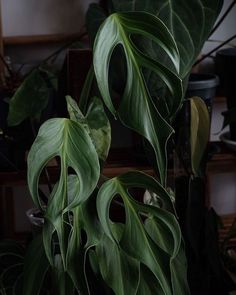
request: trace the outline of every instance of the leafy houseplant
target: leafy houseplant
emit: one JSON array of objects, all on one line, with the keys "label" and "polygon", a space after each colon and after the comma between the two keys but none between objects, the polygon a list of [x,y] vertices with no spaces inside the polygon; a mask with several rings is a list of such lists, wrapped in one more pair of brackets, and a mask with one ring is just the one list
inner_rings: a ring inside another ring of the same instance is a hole
[{"label": "leafy houseplant", "polygon": [[[71,119],[59,118],[51,119],[42,125],[28,156],[28,183],[35,205],[44,212],[44,224],[41,236],[32,242],[26,254],[25,261],[23,295],[39,294],[49,282],[51,294],[137,294],[189,294],[186,272],[187,268],[181,231],[175,213],[173,197],[166,184],[167,166],[167,145],[174,132],[172,125],[177,113],[182,106],[184,94],[182,79],[187,77],[195,57],[199,52],[186,42],[190,55],[182,48],[180,39],[174,37],[164,22],[151,13],[143,12],[121,12],[110,15],[100,28],[94,43],[94,71],[99,89],[104,102],[109,110],[127,126],[145,138],[154,150],[157,175],[157,179],[138,171],[132,171],[108,180],[100,179],[101,167],[98,162],[104,162],[109,151],[110,137],[110,127],[101,102],[98,98],[89,99],[86,87],[79,106],[67,96],[68,111]],[[122,48],[122,58],[126,64],[125,86],[118,109],[113,105],[109,71],[114,49],[119,46]],[[49,160],[55,157],[60,158],[60,176],[49,198],[46,210],[38,192],[40,174]],[[193,124],[195,132],[192,136],[193,144],[192,170],[197,173],[206,139],[199,142],[197,125]],[[144,204],[136,200],[132,188],[142,188],[156,194],[155,204]],[[217,14],[214,10],[216,6],[205,1],[197,6],[204,13],[210,12],[212,20],[206,28],[202,29],[202,44]],[[199,121],[200,110],[207,113],[204,103],[199,99],[193,99],[191,103],[195,120]],[[110,210],[115,203],[125,211],[125,220],[114,221]],[[173,7],[160,5],[156,9],[162,17],[168,12],[170,17],[177,14],[172,12]],[[161,89],[154,88],[153,77],[160,83]],[[176,1],[179,14],[183,3]],[[181,24],[178,17],[166,24],[172,26],[174,20]],[[153,99],[154,93],[158,94],[159,101]],[[198,27],[202,26],[203,18],[198,21]],[[85,87],[90,84],[90,74]],[[151,52],[152,47],[159,51]],[[188,4],[184,8],[189,9]]]}]

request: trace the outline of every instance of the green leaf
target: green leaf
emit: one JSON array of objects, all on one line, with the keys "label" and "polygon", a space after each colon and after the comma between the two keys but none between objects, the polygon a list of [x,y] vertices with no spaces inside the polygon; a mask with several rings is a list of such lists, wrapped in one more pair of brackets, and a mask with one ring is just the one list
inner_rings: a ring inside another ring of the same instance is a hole
[{"label": "green leaf", "polygon": [[[223,0],[218,0],[214,1],[210,0],[188,1],[180,0],[173,0],[169,1],[165,0],[152,1],[146,0],[112,0],[114,6],[114,10],[118,12],[133,11],[146,11],[156,16],[164,22],[172,34],[177,45],[178,50],[181,57],[179,71],[178,73],[183,80],[184,91],[186,90],[188,77],[193,65],[200,54],[204,43],[208,37],[223,5]],[[170,112],[171,107],[173,103],[173,98],[167,87],[156,74],[149,70],[145,70],[143,73],[149,92],[158,110],[164,118],[173,122],[174,118]],[[155,60],[160,62],[168,68],[172,69],[170,61],[164,50],[159,45],[148,39],[137,36],[134,41],[140,50],[145,52]]]},{"label": "green leaf", "polygon": [[103,161],[105,161],[108,155],[110,147],[111,139],[111,129],[109,121],[103,107],[102,102],[98,98],[94,97],[89,105],[88,110],[86,116],[83,115],[76,103],[70,96],[66,97],[68,107],[68,111],[72,120],[79,122],[84,125],[88,132],[94,144],[99,157]]},{"label": "green leaf", "polygon": [[[123,250],[131,258],[135,259],[149,270],[157,281],[163,294],[174,294],[173,290],[183,290],[178,294],[188,294],[186,282],[186,271],[181,274],[177,274],[179,267],[174,262],[177,258],[182,248],[181,239],[181,232],[178,223],[173,214],[173,205],[170,197],[165,189],[153,178],[140,172],[130,172],[107,181],[100,189],[97,199],[97,207],[99,219],[106,235],[119,249],[121,256]],[[111,202],[116,195],[121,196],[124,205],[126,219],[120,239],[117,235],[114,229],[114,223],[109,218]],[[130,188],[145,188],[155,193],[159,196],[162,205],[161,208],[145,205],[134,200],[130,194]],[[151,218],[156,227],[161,227],[162,239],[166,241],[167,245],[163,248],[163,242],[158,239],[153,237],[144,225],[142,219],[146,217],[146,221]],[[111,278],[114,274],[111,269],[111,272],[107,278],[104,278],[107,283],[112,281]],[[186,270],[185,258],[181,262],[182,269]],[[125,291],[130,294],[136,294],[132,288]],[[115,290],[115,282],[111,287]],[[107,264],[112,258],[108,257]],[[179,275],[179,279],[174,279]],[[116,294],[123,294],[122,292]],[[162,230],[164,226],[165,230]]]},{"label": "green leaf", "polygon": [[[71,120],[58,118],[49,120],[42,125],[40,129],[37,137],[29,153],[28,160],[28,184],[33,200],[38,207],[42,207],[40,201],[38,193],[39,177],[43,169],[51,158],[58,156],[61,162],[60,167],[61,169],[60,178],[57,186],[55,186],[48,203],[44,217],[45,221],[43,232],[44,245],[47,256],[53,266],[53,255],[52,244],[53,234],[58,237],[60,249],[64,266],[66,269],[66,253],[71,227],[69,220],[69,214],[71,210],[80,204],[86,201],[94,189],[99,178],[100,170],[98,158],[95,148],[88,134],[83,125]],[[71,200],[68,196],[68,170],[69,166],[73,169],[78,180],[79,184],[78,190]]]},{"label": "green leaf", "polygon": [[[139,280],[139,270],[140,268],[138,260],[130,256],[121,248],[113,241],[104,234],[101,238],[100,243],[96,246],[96,250],[98,262],[100,267],[100,271],[104,280],[113,290],[115,294],[120,294],[124,295],[129,294],[136,294],[138,286]],[[114,233],[116,231],[115,226],[113,229]]]},{"label": "green leaf", "polygon": [[40,294],[40,291],[43,285],[43,282],[46,274],[50,267],[48,259],[47,259],[43,245],[42,235],[39,235],[33,240],[27,250],[27,251],[24,262],[24,279],[23,294],[26,295],[30,295],[34,294],[36,295]]},{"label": "green leaf", "polygon": [[190,99],[191,120],[190,125],[190,135],[191,157],[191,161],[192,171],[196,177],[200,173],[199,169],[203,155],[204,155],[209,138],[210,126],[210,119],[208,110],[206,105],[202,99],[198,97],[194,97]]},{"label": "green leaf", "polygon": [[9,106],[8,123],[11,127],[19,124],[27,118],[32,118],[38,116],[40,116],[41,112],[45,109],[48,103],[48,99],[52,92],[53,86],[56,87],[55,82],[55,76],[51,72],[40,69],[36,69],[24,80],[11,99]]},{"label": "green leaf", "polygon": [[[166,85],[174,98],[170,111],[170,116],[174,116],[181,104],[182,96],[182,87],[181,80],[171,71],[159,62],[154,60],[143,53],[135,46],[131,39],[131,34],[139,34],[151,39],[161,47],[169,57],[176,69],[179,67],[179,57],[175,42],[165,25],[158,18],[146,13],[130,13],[114,14],[109,17],[101,27],[95,40],[94,55],[94,68],[99,88],[105,103],[110,111],[115,115],[117,113],[120,119],[125,125],[134,130],[146,138],[150,143],[154,149],[158,166],[161,182],[165,184],[166,172],[166,145],[168,140],[173,132],[172,128],[164,119],[155,106],[150,96],[143,77],[142,68],[147,68],[154,72]],[[127,64],[127,78],[125,90],[119,106],[116,112],[111,99],[108,76],[109,74],[109,66],[113,51],[118,44],[123,48]]]},{"label": "green leaf", "polygon": [[[177,0],[160,0],[156,1],[142,0],[132,0],[128,1],[124,0],[113,0],[114,9],[118,12],[125,11],[145,11],[154,14],[163,21],[173,35],[176,42],[181,57],[180,66],[180,76],[183,78],[187,77],[192,67],[192,66],[199,54],[205,41],[208,37],[219,13],[223,4],[223,0],[214,0],[216,1],[208,0],[191,1]],[[159,50],[156,50],[155,44],[151,44],[150,48],[157,59],[161,58]]]}]

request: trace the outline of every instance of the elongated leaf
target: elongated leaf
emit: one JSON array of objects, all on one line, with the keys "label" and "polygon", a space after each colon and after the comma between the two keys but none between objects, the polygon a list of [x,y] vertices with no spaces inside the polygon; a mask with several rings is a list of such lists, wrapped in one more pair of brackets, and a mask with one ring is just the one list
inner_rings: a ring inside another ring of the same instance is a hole
[{"label": "elongated leaf", "polygon": [[13,126],[20,124],[24,120],[29,117],[34,118],[32,117],[40,116],[41,112],[45,109],[48,103],[49,96],[52,94],[52,89],[56,88],[55,81],[55,77],[52,73],[42,69],[36,69],[24,80],[10,101],[8,119],[8,125]]},{"label": "elongated leaf", "polygon": [[69,96],[66,97],[67,101],[68,109],[71,119],[75,121],[79,122],[84,125],[88,132],[94,144],[99,157],[102,161],[106,160],[110,148],[111,138],[111,129],[109,121],[103,107],[102,102],[98,98],[94,97],[91,102],[88,108],[87,114],[84,116],[77,105],[75,101]]},{"label": "elongated leaf", "polygon": [[[114,10],[118,12],[125,11],[145,11],[154,14],[164,22],[173,35],[178,47],[181,58],[180,69],[180,74],[182,78],[186,77],[191,69],[192,66],[199,54],[205,41],[208,37],[212,28],[221,9],[223,4],[223,0],[214,0],[216,1],[208,0],[191,1],[179,0],[160,0],[156,1],[142,0],[133,0],[129,1],[123,0],[113,0]],[[155,49],[155,44],[149,44],[150,49],[159,59],[161,53]]]},{"label": "elongated leaf", "polygon": [[[170,111],[173,117],[180,106],[182,97],[182,89],[181,80],[171,71],[160,63],[147,56],[137,49],[130,38],[130,34],[140,34],[150,38],[164,49],[177,70],[179,66],[179,58],[175,43],[170,33],[163,23],[152,15],[145,13],[124,13],[122,14],[114,14],[109,17],[102,26],[95,41],[94,54],[94,68],[99,88],[105,103],[111,112],[115,115],[117,114],[123,123],[143,136],[148,139],[154,149],[158,166],[161,182],[164,183],[166,176],[166,145],[168,140],[173,132],[172,128],[163,118],[154,105],[145,84],[142,73],[142,68],[148,68],[155,72],[166,85],[169,90],[175,98]],[[122,46],[126,57],[127,67],[127,78],[125,90],[118,110],[116,111],[111,100],[108,77],[110,60],[114,49],[118,44]]]},{"label": "elongated leaf", "polygon": [[[172,213],[172,202],[169,195],[155,179],[140,172],[130,172],[123,175],[107,181],[100,189],[97,200],[97,206],[99,218],[104,231],[108,237],[131,257],[145,265],[158,282],[163,294],[174,294],[172,290],[188,290],[185,277],[187,272],[182,273],[183,279],[179,280],[175,279],[176,273],[179,270],[173,262],[179,254],[181,247],[181,232],[177,221]],[[113,224],[109,218],[110,207],[112,200],[116,195],[120,195],[124,204],[126,215],[126,219],[121,239],[117,238]],[[160,208],[142,204],[134,200],[129,193],[129,189],[134,187],[145,187],[158,195],[160,199],[167,207]],[[141,215],[152,219],[157,228],[161,223],[161,230],[162,238],[167,241],[167,245],[165,249],[162,242],[158,238],[154,239],[146,229],[141,219]],[[131,289],[126,292],[131,294],[135,294]],[[186,269],[185,261],[184,259],[182,267]],[[165,231],[162,230],[164,225]],[[111,288],[115,288],[114,284]],[[167,209],[171,210],[170,213]]]},{"label": "elongated leaf", "polygon": [[26,295],[30,295],[34,294],[36,295],[40,294],[44,279],[46,274],[49,269],[49,261],[47,260],[43,245],[42,236],[40,235],[36,238],[35,238],[28,248],[27,253],[25,257],[24,268],[24,281],[23,294]]},{"label": "elongated leaf", "polygon": [[[51,119],[42,125],[40,129],[37,137],[29,153],[28,160],[28,181],[29,187],[33,200],[37,206],[41,206],[38,191],[38,183],[40,174],[43,168],[52,157],[59,156],[61,160],[61,169],[60,178],[58,184],[53,191],[48,203],[44,218],[45,218],[45,225],[43,231],[43,235],[46,254],[51,264],[53,264],[53,255],[51,247],[52,235],[56,232],[58,239],[64,266],[66,269],[66,252],[68,240],[70,233],[71,227],[69,223],[69,211],[80,204],[86,201],[89,196],[96,186],[99,176],[100,171],[97,153],[91,140],[83,125],[68,119]],[[67,180],[69,167],[73,168],[79,181],[79,188],[74,198],[69,200],[68,195]]]},{"label": "elongated leaf", "polygon": [[191,118],[190,136],[191,154],[191,159],[192,169],[193,173],[197,176],[199,175],[199,167],[203,156],[206,150],[206,147],[209,139],[210,125],[210,120],[208,110],[204,102],[201,98],[197,97],[190,98]]}]

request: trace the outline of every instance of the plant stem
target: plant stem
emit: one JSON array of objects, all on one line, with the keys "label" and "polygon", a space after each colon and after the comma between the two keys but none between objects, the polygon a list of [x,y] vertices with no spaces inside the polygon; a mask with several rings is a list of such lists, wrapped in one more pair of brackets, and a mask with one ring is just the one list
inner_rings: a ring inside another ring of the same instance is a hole
[{"label": "plant stem", "polygon": [[220,44],[220,45],[216,47],[210,51],[206,54],[204,55],[199,59],[195,62],[193,66],[195,66],[201,62],[205,59],[211,56],[211,54],[212,54],[218,50],[231,41],[236,38],[236,35],[234,35],[228,39]]},{"label": "plant stem", "polygon": [[209,36],[211,36],[218,28],[221,24],[232,9],[236,3],[236,0],[233,0],[225,12],[216,24],[212,30]]}]

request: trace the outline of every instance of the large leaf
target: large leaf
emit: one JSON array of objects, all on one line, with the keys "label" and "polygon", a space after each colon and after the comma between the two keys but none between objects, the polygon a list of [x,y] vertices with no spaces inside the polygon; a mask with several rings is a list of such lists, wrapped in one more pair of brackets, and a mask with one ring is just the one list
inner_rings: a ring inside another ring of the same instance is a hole
[{"label": "large leaf", "polygon": [[[53,253],[51,245],[54,232],[58,238],[64,267],[66,268],[66,251],[71,228],[69,220],[69,214],[71,210],[80,204],[86,201],[96,186],[99,176],[100,169],[97,154],[89,135],[83,125],[68,119],[51,119],[42,125],[40,129],[37,137],[29,153],[28,160],[28,183],[31,194],[36,206],[41,207],[38,191],[39,177],[43,169],[49,160],[55,156],[59,156],[61,161],[61,170],[59,182],[55,187],[50,197],[46,211],[44,216],[45,220],[45,225],[43,231],[43,235],[46,254],[51,264],[53,265]],[[68,199],[68,168],[71,167],[74,171],[79,183],[77,192],[72,198]]]},{"label": "large leaf", "polygon": [[197,177],[200,173],[199,168],[203,156],[206,151],[206,147],[209,139],[210,125],[210,118],[208,110],[206,105],[202,99],[198,97],[194,97],[190,99],[191,120],[190,125],[190,137],[191,155],[191,159],[192,171]]},{"label": "large leaf", "polygon": [[95,146],[97,152],[100,159],[104,161],[106,160],[110,148],[111,138],[111,129],[109,121],[103,107],[102,102],[98,98],[94,97],[91,102],[88,108],[87,114],[84,116],[80,110],[76,102],[69,96],[67,96],[67,105],[70,116],[72,120],[82,123],[87,129]]},{"label": "large leaf", "polygon": [[[175,290],[181,290],[180,294],[188,294],[188,289],[186,281],[186,268],[185,259],[182,259],[180,264],[183,270],[182,274],[177,274],[180,266],[176,264],[176,260],[179,256],[180,250],[182,253],[181,238],[181,232],[177,221],[173,213],[173,207],[171,199],[167,192],[155,179],[140,172],[129,172],[106,182],[101,188],[98,195],[97,202],[98,215],[102,226],[105,233],[114,245],[114,247],[119,247],[119,261],[124,261],[122,255],[123,251],[131,258],[136,259],[139,263],[144,265],[152,274],[153,278],[157,281],[157,285],[163,294],[174,294]],[[124,206],[126,219],[120,239],[114,229],[114,224],[109,217],[111,202],[116,195],[121,196]],[[128,191],[132,188],[145,188],[157,194],[160,199],[160,207],[156,207],[145,205],[134,200]],[[154,238],[149,229],[145,227],[142,220],[146,215],[146,220],[151,219],[155,227],[160,228],[162,239],[166,241],[165,248],[162,241],[158,237]],[[111,265],[117,263],[117,256],[115,255],[113,259],[105,253],[103,258]],[[114,269],[110,268],[109,276],[103,278],[111,285],[113,281],[112,277],[116,275]],[[126,285],[126,294],[136,294],[137,290]],[[128,258],[124,267],[130,271],[134,265],[128,263]],[[116,285],[115,281],[111,287],[116,291]],[[145,294],[143,286],[139,294]],[[117,294],[124,294],[122,289]],[[139,277],[143,274],[139,271]],[[144,276],[141,281],[146,279]]]},{"label": "large leaf", "polygon": [[13,96],[10,101],[8,119],[8,124],[11,126],[17,125],[27,118],[31,117],[31,118],[40,116],[41,112],[46,108],[50,95],[52,95],[52,89],[56,90],[56,80],[55,76],[50,72],[40,68],[33,71],[22,83]]},{"label": "large leaf", "polygon": [[[131,13],[113,14],[107,19],[100,29],[95,41],[94,54],[94,68],[99,88],[105,103],[111,112],[115,115],[117,114],[123,123],[145,137],[150,143],[154,149],[158,166],[161,182],[164,183],[166,176],[166,145],[168,140],[173,132],[171,126],[164,120],[162,116],[156,108],[150,96],[143,77],[142,68],[147,68],[154,72],[166,85],[174,98],[169,112],[173,117],[180,106],[182,98],[182,87],[181,80],[172,71],[165,67],[159,62],[154,60],[143,53],[135,46],[130,37],[133,34],[138,34],[149,38],[163,48],[177,70],[179,66],[179,55],[174,40],[165,25],[155,17],[149,14],[148,13]],[[127,77],[126,86],[120,104],[116,112],[110,95],[109,82],[109,66],[113,51],[118,45],[122,46],[126,58],[127,66]]]},{"label": "large leaf", "polygon": [[[133,0],[129,1],[123,0],[112,0],[113,2],[115,11],[145,11],[155,15],[162,20],[174,36],[181,57],[180,70],[180,74],[182,78],[186,77],[191,69],[192,66],[199,54],[205,41],[208,37],[212,28],[221,9],[223,4],[223,0],[202,0],[196,1],[174,0],[160,0],[156,1],[144,0]],[[159,51],[155,50],[155,44],[151,44],[151,48],[153,47],[153,53],[158,57],[160,53]]]}]

